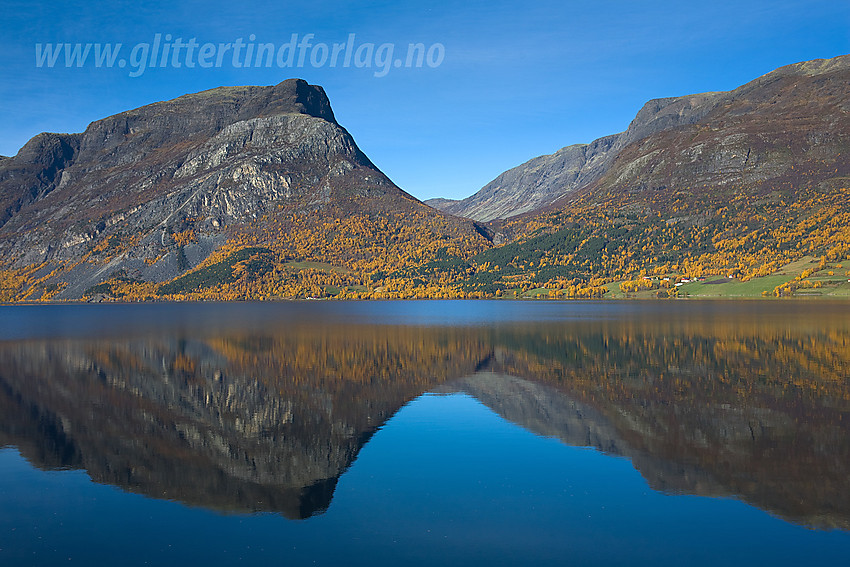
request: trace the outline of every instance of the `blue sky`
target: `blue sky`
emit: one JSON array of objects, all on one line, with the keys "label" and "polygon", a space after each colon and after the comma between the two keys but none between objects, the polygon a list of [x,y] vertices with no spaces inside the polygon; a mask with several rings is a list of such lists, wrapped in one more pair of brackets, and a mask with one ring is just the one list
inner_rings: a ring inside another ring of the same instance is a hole
[{"label": "blue sky", "polygon": [[[850,53],[850,3],[841,1],[670,2],[602,0],[594,2],[509,2],[489,0],[407,2],[281,1],[271,3],[227,2],[144,3],[132,2],[25,2],[5,0],[0,8],[0,155],[14,155],[29,138],[42,131],[79,132],[91,121],[131,108],[222,85],[273,84],[294,76],[325,87],[339,122],[349,130],[365,153],[402,188],[422,199],[440,196],[460,198],[473,193],[501,172],[535,156],[623,130],[645,101],[653,98],[734,88],[783,64]],[[394,58],[403,59],[409,43],[442,46],[443,60],[433,66],[388,68],[383,77],[374,57],[370,67],[311,65],[309,50],[303,67],[234,66],[227,52],[220,67],[157,66],[131,78],[131,66],[96,67],[90,58],[82,68],[66,68],[61,57],[53,67],[36,65],[36,43],[122,43],[125,59],[133,46],[153,43],[155,34],[205,43],[245,43],[285,45],[295,35],[313,34],[312,43],[344,43],[352,32],[358,45],[394,43]]]}]

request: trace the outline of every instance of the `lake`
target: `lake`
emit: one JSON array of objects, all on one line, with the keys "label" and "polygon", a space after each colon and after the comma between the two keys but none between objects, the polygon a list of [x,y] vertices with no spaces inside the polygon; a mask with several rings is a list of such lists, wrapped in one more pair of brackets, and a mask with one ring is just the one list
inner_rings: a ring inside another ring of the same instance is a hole
[{"label": "lake", "polygon": [[845,563],[850,552],[850,302],[800,301],[688,301],[654,302],[453,301],[307,302],[0,306],[0,565],[226,565],[256,563],[290,565],[829,565]]}]

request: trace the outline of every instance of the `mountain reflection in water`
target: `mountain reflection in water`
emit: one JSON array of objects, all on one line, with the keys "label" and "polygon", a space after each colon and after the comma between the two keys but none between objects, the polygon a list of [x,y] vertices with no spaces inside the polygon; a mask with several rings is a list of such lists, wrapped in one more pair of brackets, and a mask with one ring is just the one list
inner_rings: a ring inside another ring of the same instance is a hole
[{"label": "mountain reflection in water", "polygon": [[37,468],[82,468],[96,481],[142,494],[228,512],[272,511],[290,518],[305,518],[328,509],[338,480],[373,434],[407,402],[427,392],[466,392],[505,418],[537,434],[629,458],[654,489],[667,492],[736,497],[793,522],[819,528],[850,529],[850,328],[843,317],[821,319],[812,328],[732,316],[703,319],[577,321],[465,326],[427,326],[306,322],[193,332],[178,327],[127,337],[27,339],[0,343],[0,445],[14,445]]}]

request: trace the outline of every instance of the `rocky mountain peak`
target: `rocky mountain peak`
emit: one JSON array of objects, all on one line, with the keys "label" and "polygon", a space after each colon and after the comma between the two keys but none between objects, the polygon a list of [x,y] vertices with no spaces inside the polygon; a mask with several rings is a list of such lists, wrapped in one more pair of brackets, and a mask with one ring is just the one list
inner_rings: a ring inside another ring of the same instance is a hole
[{"label": "rocky mountain peak", "polygon": [[[49,262],[75,264],[74,282],[63,292],[74,298],[111,273],[128,273],[135,277],[159,281],[171,278],[201,262],[231,234],[226,227],[243,226],[284,213],[284,209],[308,212],[335,206],[362,211],[409,207],[416,200],[399,189],[372,164],[336,119],[325,91],[300,79],[290,79],[273,86],[220,87],[129,110],[91,123],[82,134],[38,134],[21,149],[17,156],[0,161],[0,257],[18,267]],[[82,260],[100,241],[126,242],[130,235],[138,235],[132,245],[99,269]],[[192,230],[191,242],[178,246],[171,235]]]},{"label": "rocky mountain peak", "polygon": [[82,149],[112,150],[118,146],[129,147],[143,145],[148,148],[159,147],[179,138],[185,140],[210,137],[230,125],[250,119],[292,114],[320,118],[338,126],[328,99],[323,89],[300,79],[289,79],[274,86],[264,87],[251,86],[221,87],[182,96],[172,100],[155,103],[99,120],[90,124],[83,135]]},{"label": "rocky mountain peak", "polygon": [[271,116],[281,114],[305,114],[337,124],[327,96],[322,87],[309,84],[302,79],[292,78],[273,86],[224,86],[181,96],[172,100],[154,103],[131,112],[148,111],[153,114],[201,114],[201,110],[211,112],[224,118],[229,116],[231,122],[252,118]]},{"label": "rocky mountain peak", "polygon": [[[651,137],[714,120],[718,128],[733,116],[757,116],[770,114],[774,118],[781,108],[784,113],[799,115],[813,112],[814,102],[809,96],[814,90],[823,89],[812,80],[824,83],[836,79],[836,74],[845,73],[850,69],[850,54],[834,58],[806,61],[781,67],[730,91],[712,92],[649,100],[640,110],[624,132],[604,137],[590,143],[568,146],[552,154],[534,158],[500,175],[473,195],[462,200],[429,200],[427,204],[453,214],[481,221],[507,218],[546,207],[574,192],[598,181],[609,172],[626,149]],[[840,94],[837,86],[813,100],[837,100]],[[839,101],[838,106],[846,111],[850,104]],[[810,132],[801,135],[824,136],[826,131],[818,133]],[[820,121],[823,115],[814,113],[812,117]],[[780,98],[786,100],[785,104],[775,105]],[[795,100],[799,102],[798,108],[791,110]],[[799,91],[792,88],[799,83]],[[727,167],[719,171],[731,171]]]}]

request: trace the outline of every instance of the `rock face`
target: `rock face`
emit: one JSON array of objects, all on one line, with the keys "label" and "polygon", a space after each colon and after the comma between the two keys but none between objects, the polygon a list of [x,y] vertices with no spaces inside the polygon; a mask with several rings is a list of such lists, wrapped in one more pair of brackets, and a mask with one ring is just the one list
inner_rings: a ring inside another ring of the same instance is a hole
[{"label": "rock face", "polygon": [[[417,202],[386,178],[359,149],[348,132],[337,123],[323,89],[292,78],[272,87],[222,87],[139,108],[94,122],[82,134],[40,134],[27,143],[16,156],[0,161],[0,257],[7,266],[18,267],[49,261],[71,266],[98,242],[110,236],[135,239],[130,250],[103,267],[81,262],[64,275],[69,284],[57,298],[74,298],[112,272],[123,270],[145,281],[165,281],[196,265],[225,240],[227,226],[252,223],[286,205],[305,212],[331,204],[347,207],[356,202],[359,211],[404,209]],[[169,236],[184,229],[191,222],[199,237],[177,255]],[[145,264],[144,258],[163,258],[154,265]]]},{"label": "rock face", "polygon": [[79,150],[80,135],[75,135],[42,133],[30,140],[19,152],[15,158],[3,158],[0,168],[0,228],[24,207],[45,197],[57,185],[62,170],[71,164],[75,155]]},{"label": "rock face", "polygon": [[586,193],[661,192],[686,200],[702,193],[722,194],[731,190],[761,195],[780,190],[792,193],[798,189],[823,183],[842,183],[850,171],[850,90],[846,87],[850,81],[850,55],[833,59],[807,62],[781,68],[733,91],[714,95],[709,111],[698,121],[663,130],[628,145],[620,151],[607,171],[585,189]]},{"label": "rock face", "polygon": [[[427,204],[455,215],[481,221],[507,218],[546,207],[575,191],[602,180],[620,160],[617,176],[607,180],[608,184],[632,185],[643,183],[648,165],[657,179],[674,176],[680,166],[699,168],[698,181],[724,184],[741,180],[743,171],[752,171],[756,174],[742,180],[760,182],[786,174],[802,157],[795,152],[800,145],[819,146],[818,155],[825,157],[839,155],[846,142],[848,99],[846,86],[850,76],[850,54],[832,59],[811,61],[782,67],[732,91],[708,93],[652,100],[646,103],[625,132],[601,138],[590,143],[568,146],[551,155],[540,156],[503,173],[472,196],[462,200],[431,199]],[[665,152],[670,158],[662,164],[654,152]],[[695,144],[691,138],[702,133],[702,139]]]}]

